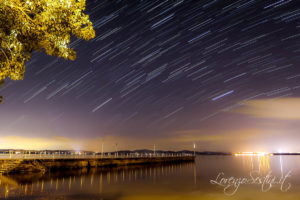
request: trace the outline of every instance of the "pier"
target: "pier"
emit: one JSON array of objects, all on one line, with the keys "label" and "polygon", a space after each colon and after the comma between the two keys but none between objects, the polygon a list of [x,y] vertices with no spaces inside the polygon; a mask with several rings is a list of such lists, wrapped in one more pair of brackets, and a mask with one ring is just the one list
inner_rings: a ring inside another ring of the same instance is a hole
[{"label": "pier", "polygon": [[89,168],[104,167],[117,166],[136,165],[147,164],[172,163],[187,162],[194,162],[195,157],[194,155],[176,154],[142,155],[138,154],[132,155],[112,155],[108,156],[100,155],[38,155],[18,155],[15,154],[11,155],[0,155],[0,174],[16,173],[20,173],[37,172],[43,173],[54,170],[72,169]]}]

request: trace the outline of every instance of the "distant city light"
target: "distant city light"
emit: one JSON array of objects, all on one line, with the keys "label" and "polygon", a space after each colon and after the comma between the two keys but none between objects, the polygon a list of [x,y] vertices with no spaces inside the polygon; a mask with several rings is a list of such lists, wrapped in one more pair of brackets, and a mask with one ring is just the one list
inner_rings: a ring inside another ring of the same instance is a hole
[{"label": "distant city light", "polygon": [[233,154],[236,156],[262,156],[273,155],[271,153],[265,152],[240,152],[238,153]]}]

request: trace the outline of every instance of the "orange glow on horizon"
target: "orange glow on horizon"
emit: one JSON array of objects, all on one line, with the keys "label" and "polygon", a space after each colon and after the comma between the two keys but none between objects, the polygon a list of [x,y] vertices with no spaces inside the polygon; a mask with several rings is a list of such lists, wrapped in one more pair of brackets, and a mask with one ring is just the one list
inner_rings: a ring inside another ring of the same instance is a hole
[{"label": "orange glow on horizon", "polygon": [[272,153],[264,152],[240,152],[238,153],[234,153],[234,156],[267,156],[272,155]]}]

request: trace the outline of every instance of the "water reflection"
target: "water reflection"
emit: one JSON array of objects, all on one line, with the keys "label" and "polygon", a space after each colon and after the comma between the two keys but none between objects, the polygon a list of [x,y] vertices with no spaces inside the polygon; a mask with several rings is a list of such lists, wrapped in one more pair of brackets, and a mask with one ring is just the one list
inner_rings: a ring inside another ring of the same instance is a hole
[{"label": "water reflection", "polygon": [[[167,177],[176,175],[181,169],[182,165],[187,169],[195,167],[195,163],[184,163],[186,164],[175,165],[151,165],[147,166],[143,165],[139,166],[132,166],[108,168],[77,169],[65,171],[54,171],[46,174],[38,173],[22,174],[0,175],[0,188],[6,192],[0,192],[0,198],[2,198],[32,196],[51,196],[68,192],[71,194],[75,194],[79,191],[83,192],[96,193],[102,194],[110,185],[117,186],[121,184],[129,184],[132,182],[140,182],[149,181],[156,182],[157,176],[162,177]],[[108,192],[112,192],[110,188]]]},{"label": "water reflection", "polygon": [[196,199],[200,200],[205,199],[219,200],[229,198],[223,195],[222,188],[210,184],[210,180],[215,178],[219,172],[223,172],[226,176],[243,177],[248,176],[250,171],[257,171],[261,174],[266,174],[271,172],[278,176],[282,176],[289,171],[292,171],[291,183],[293,187],[289,192],[283,193],[275,189],[267,193],[263,193],[255,186],[243,186],[233,199],[254,199],[248,195],[256,195],[255,200],[264,199],[297,199],[300,195],[300,179],[300,156],[274,156],[266,155],[264,156],[201,156],[197,157],[196,162],[166,165],[150,165],[119,167],[109,168],[87,169],[60,171],[54,171],[44,174],[13,174],[5,176],[0,176],[0,198],[13,199],[45,199],[118,199],[123,200],[158,199],[179,199]]},{"label": "water reflection", "polygon": [[270,155],[265,155],[263,156],[241,156],[240,159],[242,160],[243,166],[246,171],[257,171],[262,174],[266,174],[270,172],[271,168],[270,167]]},{"label": "water reflection", "polygon": [[[284,176],[288,171],[293,170],[296,174],[300,170],[298,170],[300,158],[299,156],[275,156],[265,155],[263,156],[243,156],[238,158],[243,162],[243,167],[245,171],[257,171],[261,174],[266,174],[271,173],[269,172],[275,173],[278,175]],[[288,168],[284,169],[285,165]]]}]

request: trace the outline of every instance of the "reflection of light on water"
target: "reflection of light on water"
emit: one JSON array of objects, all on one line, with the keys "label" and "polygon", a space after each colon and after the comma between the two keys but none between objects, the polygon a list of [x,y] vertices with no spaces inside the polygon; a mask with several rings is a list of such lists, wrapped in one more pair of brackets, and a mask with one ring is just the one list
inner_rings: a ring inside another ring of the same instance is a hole
[{"label": "reflection of light on water", "polygon": [[101,194],[103,190],[102,179],[102,173],[100,173],[100,179],[99,183],[100,187],[100,192]]},{"label": "reflection of light on water", "polygon": [[36,185],[37,188],[39,188],[39,180]]},{"label": "reflection of light on water", "polygon": [[196,186],[197,182],[197,178],[196,165],[194,165],[194,183]]},{"label": "reflection of light on water", "polygon": [[69,190],[70,192],[71,188],[72,179],[70,175],[69,182]]},{"label": "reflection of light on water", "polygon": [[7,198],[9,193],[9,189],[7,184],[5,187],[5,198]]},{"label": "reflection of light on water", "polygon": [[31,185],[31,196],[33,193],[33,182]]},{"label": "reflection of light on water", "polygon": [[41,188],[41,192],[43,192],[44,188],[44,181],[42,181]]},{"label": "reflection of light on water", "polygon": [[115,182],[118,182],[118,173],[114,173],[115,175]]},{"label": "reflection of light on water", "polygon": [[93,185],[94,174],[92,174],[91,179],[91,185]]},{"label": "reflection of light on water", "polygon": [[110,184],[110,172],[108,172],[107,175],[107,183]]},{"label": "reflection of light on water", "polygon": [[56,184],[56,191],[58,188],[58,179],[57,177]]},{"label": "reflection of light on water", "polygon": [[283,178],[283,167],[282,156],[280,156],[280,165],[281,175]]},{"label": "reflection of light on water", "polygon": [[258,157],[259,159],[259,172],[264,173],[268,173],[270,170],[270,156],[262,156]]},{"label": "reflection of light on water", "polygon": [[26,196],[27,194],[27,184],[25,184],[24,192]]},{"label": "reflection of light on water", "polygon": [[107,187],[109,192],[115,185],[122,184],[126,184],[132,182],[148,181],[159,185],[162,178],[172,178],[182,174],[183,170],[188,170],[190,174],[189,184],[199,184],[197,178],[197,168],[195,164],[187,163],[189,164],[173,165],[151,166],[133,167],[128,169],[124,168],[110,169],[104,169],[104,171],[100,171],[92,169],[79,171],[76,176],[69,171],[61,173],[57,173],[59,176],[51,173],[51,176],[47,176],[41,175],[39,179],[34,176],[33,182],[28,185],[16,182],[16,186],[12,185],[14,174],[12,177],[8,177],[4,184],[5,175],[0,179],[3,189],[2,196],[0,192],[0,199],[7,195],[7,198],[18,195],[22,200],[21,196],[40,195],[48,195],[52,192],[58,195],[62,194],[67,195],[79,190],[84,191],[91,188],[96,189],[98,193],[103,193]]},{"label": "reflection of light on water", "polygon": [[[126,171],[122,170],[122,180],[124,183],[125,179],[125,172]],[[102,175],[102,174],[101,173],[101,175]]]},{"label": "reflection of light on water", "polygon": [[242,159],[243,167],[245,169],[248,171],[252,171],[257,170],[261,173],[267,173],[271,170],[270,165],[270,155],[268,154],[263,155],[265,156],[259,155],[260,156],[255,155],[249,156],[244,156],[238,157]]}]

